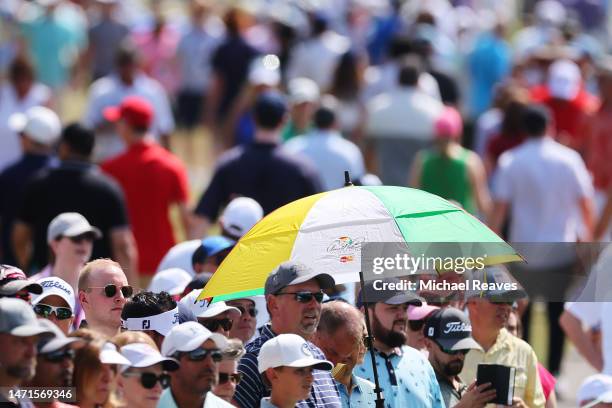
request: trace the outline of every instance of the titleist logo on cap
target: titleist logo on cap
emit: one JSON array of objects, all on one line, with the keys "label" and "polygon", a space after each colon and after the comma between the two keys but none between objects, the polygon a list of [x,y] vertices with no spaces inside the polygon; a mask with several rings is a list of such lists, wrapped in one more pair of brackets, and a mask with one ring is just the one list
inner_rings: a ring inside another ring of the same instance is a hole
[{"label": "titleist logo on cap", "polygon": [[44,288],[51,288],[55,287],[65,292],[69,295],[72,295],[73,293],[72,289],[67,287],[61,283],[56,281],[42,281],[38,283]]},{"label": "titleist logo on cap", "polygon": [[471,332],[471,325],[467,323],[461,322],[448,322],[443,332],[445,334],[456,332]]}]

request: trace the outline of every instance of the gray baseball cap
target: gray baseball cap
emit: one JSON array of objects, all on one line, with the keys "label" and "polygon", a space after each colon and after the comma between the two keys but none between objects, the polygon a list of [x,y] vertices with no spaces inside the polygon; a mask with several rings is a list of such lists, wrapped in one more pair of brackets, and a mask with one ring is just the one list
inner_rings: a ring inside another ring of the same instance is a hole
[{"label": "gray baseball cap", "polygon": [[84,216],[75,212],[65,212],[67,213],[62,213],[56,216],[50,223],[47,230],[47,242],[49,243],[61,236],[74,237],[87,233],[92,233],[96,239],[100,239],[102,235],[101,231],[96,227],[92,226]]},{"label": "gray baseball cap", "polygon": [[423,299],[414,292],[413,291],[397,289],[402,287],[400,279],[394,278],[386,278],[365,282],[363,287],[359,292],[356,302],[357,302],[357,307],[361,307],[365,304],[362,300],[362,293],[365,298],[365,303],[369,304],[380,303],[384,303],[390,305],[408,304],[418,306],[422,305]]},{"label": "gray baseball cap", "polygon": [[527,293],[521,285],[508,271],[504,265],[495,265],[489,266],[479,270],[467,271],[465,276],[468,289],[465,292],[465,299],[479,297],[484,298],[492,302],[508,303],[529,297]]},{"label": "gray baseball cap", "polygon": [[8,298],[2,298],[0,301],[0,333],[6,333],[14,336],[23,337],[27,337],[44,334],[53,335],[52,331],[42,325],[36,316],[30,304],[20,299]]},{"label": "gray baseball cap", "polygon": [[311,268],[301,263],[293,261],[288,261],[281,264],[270,273],[265,283],[265,295],[276,294],[280,292],[284,288],[288,286],[305,282],[312,279],[316,279],[322,289],[334,288],[335,284],[334,278],[330,275],[325,273],[317,273]]},{"label": "gray baseball cap", "polygon": [[45,354],[57,351],[70,344],[77,342],[83,342],[84,339],[77,337],[68,337],[63,333],[59,327],[49,320],[45,319],[38,319],[41,326],[49,330],[52,334],[52,336],[45,337],[38,342],[37,348],[39,353]]}]

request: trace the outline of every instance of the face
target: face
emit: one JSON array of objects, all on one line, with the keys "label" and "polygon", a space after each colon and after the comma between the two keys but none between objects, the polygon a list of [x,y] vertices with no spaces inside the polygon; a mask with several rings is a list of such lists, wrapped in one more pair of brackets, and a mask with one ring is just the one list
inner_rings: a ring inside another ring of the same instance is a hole
[{"label": "face", "polygon": [[47,387],[70,387],[72,384],[73,369],[74,367],[72,355],[67,354],[71,348],[67,346],[55,352],[37,356],[36,376],[32,382],[38,386]]},{"label": "face", "polygon": [[313,296],[308,302],[304,303],[299,302],[293,294],[286,294],[284,293],[309,292],[313,293],[320,292],[320,284],[314,279],[302,283],[288,286],[282,289],[279,294],[268,296],[268,305],[273,323],[278,328],[281,333],[292,333],[297,334],[305,338],[311,337],[315,332],[320,318],[321,304],[316,301]]},{"label": "face", "polygon": [[13,84],[17,94],[21,96],[27,95],[33,84],[34,78],[29,75],[20,75],[14,80]]},{"label": "face", "polygon": [[[172,385],[180,385],[183,392],[196,393],[200,395],[210,391],[217,382],[218,366],[219,363],[214,362],[210,354],[200,361],[191,361],[187,355],[183,353],[180,358],[180,369],[171,373],[172,377]],[[200,346],[205,349],[218,349],[213,340],[208,340]]]},{"label": "face", "polygon": [[307,126],[310,122],[312,118],[315,108],[315,104],[308,102],[304,102],[297,104],[293,105],[291,112],[291,116],[292,120],[296,125],[301,126]]},{"label": "face", "polygon": [[73,265],[83,265],[90,259],[93,247],[93,235],[88,233],[73,237],[61,237],[55,240],[50,243],[53,252],[58,260]]},{"label": "face", "polygon": [[425,338],[423,334],[423,330],[424,320],[420,320],[416,321],[409,321],[407,328],[407,344],[411,347],[418,349],[422,349],[425,348]]},{"label": "face", "polygon": [[280,367],[278,368],[268,370],[268,377],[272,385],[273,389],[277,389],[282,390],[282,394],[287,396],[288,400],[298,401],[306,399],[308,396],[314,380],[312,367],[299,368],[285,367]]},{"label": "face", "polygon": [[[213,393],[228,402],[232,401],[236,388],[237,382],[231,377],[238,374],[237,367],[237,360],[224,360],[219,363],[219,376],[220,378],[218,384],[213,387]],[[225,377],[227,374],[227,381],[221,382],[221,377]]]},{"label": "face", "polygon": [[[75,317],[71,317],[67,319],[58,319],[56,312],[52,312],[48,319],[58,326],[64,334],[68,334],[73,321]],[[57,307],[61,307],[70,308],[67,302],[59,296],[55,295],[50,295],[41,300],[38,304],[51,306]]]},{"label": "face", "polygon": [[156,376],[161,375],[163,371],[160,363],[153,366],[140,368],[131,368],[118,376],[118,382],[119,386],[122,391],[124,401],[127,406],[137,408],[152,408],[156,407],[163,389],[158,380],[152,388],[146,388],[142,385],[141,378],[141,373],[152,373]]},{"label": "face", "polygon": [[32,379],[35,373],[37,359],[36,344],[39,336],[23,337],[14,336],[4,333],[0,333],[0,350],[3,350],[0,354],[0,371],[10,377],[24,381]]},{"label": "face", "polygon": [[453,355],[445,352],[443,350],[437,343],[429,339],[425,339],[426,346],[429,352],[429,360],[434,368],[440,373],[450,377],[458,375],[461,371],[463,367],[465,358],[465,354],[459,353]]},{"label": "face", "polygon": [[356,358],[354,351],[359,348],[359,344],[362,340],[361,333],[357,333],[349,327],[344,326],[340,328],[332,335],[317,333],[316,340],[316,344],[324,353],[327,359],[335,365],[338,364],[356,365]]},{"label": "face", "polygon": [[[122,270],[114,266],[105,266],[92,271],[89,281],[89,289],[80,292],[80,299],[86,314],[88,322],[95,322],[100,325],[105,325],[114,328],[118,328],[120,324],[121,311],[127,300],[118,288],[128,285],[127,279]],[[110,298],[105,295],[104,287],[110,284],[114,284],[117,288],[115,295]]]},{"label": "face", "polygon": [[115,376],[115,372],[112,366],[106,364],[102,364],[100,369],[97,374],[94,381],[92,381],[91,386],[91,395],[94,403],[99,404],[104,404],[108,399],[110,395],[112,388],[112,384]]},{"label": "face", "polygon": [[514,335],[512,336],[520,337],[519,330],[519,321],[516,313],[510,313],[506,324],[506,328],[510,334]]},{"label": "face", "polygon": [[252,313],[256,313],[255,303],[248,299],[238,299],[225,302],[230,306],[237,307],[242,313],[240,317],[237,321],[234,321],[232,328],[229,333],[229,338],[237,338],[246,344],[253,336],[255,332],[257,321],[256,316],[251,316]]},{"label": "face", "polygon": [[[222,334],[227,337],[229,336],[230,330],[219,323],[215,324],[215,321],[219,322],[220,321],[227,321],[227,320],[231,321],[230,329],[233,327],[233,320],[230,316],[230,312],[227,311],[211,318],[198,318],[199,322],[213,332]],[[223,324],[229,324],[224,322]]]},{"label": "face", "polygon": [[468,304],[469,306],[469,311],[473,321],[481,322],[482,327],[487,327],[495,330],[499,330],[505,327],[512,310],[512,305],[508,303],[495,303],[483,298],[478,298],[476,299],[471,299]]},{"label": "face", "polygon": [[376,303],[373,311],[371,306],[369,310],[372,323],[372,327],[374,338],[389,347],[398,347],[406,343],[407,313],[408,304],[394,305],[389,305],[382,303]]}]

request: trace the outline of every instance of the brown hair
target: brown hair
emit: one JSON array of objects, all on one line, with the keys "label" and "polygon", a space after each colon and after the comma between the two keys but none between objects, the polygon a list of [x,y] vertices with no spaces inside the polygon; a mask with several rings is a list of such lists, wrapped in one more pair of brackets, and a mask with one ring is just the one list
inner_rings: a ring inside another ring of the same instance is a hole
[{"label": "brown hair", "polygon": [[144,343],[150,346],[159,351],[157,346],[153,340],[149,335],[144,332],[140,331],[125,331],[116,335],[112,338],[112,342],[119,348],[120,348],[128,344],[140,343]]}]

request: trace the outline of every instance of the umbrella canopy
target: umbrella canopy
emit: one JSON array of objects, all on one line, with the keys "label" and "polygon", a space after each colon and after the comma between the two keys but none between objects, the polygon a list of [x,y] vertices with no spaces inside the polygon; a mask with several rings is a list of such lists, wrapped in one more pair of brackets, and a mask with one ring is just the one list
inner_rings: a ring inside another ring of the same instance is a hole
[{"label": "umbrella canopy", "polygon": [[404,243],[414,253],[419,253],[427,243],[489,243],[486,265],[522,260],[515,250],[477,219],[456,205],[438,196],[416,189],[392,186],[360,186],[343,188],[306,197],[288,204],[272,212],[253,227],[236,245],[212,277],[202,292],[200,298],[214,297],[215,301],[232,299],[261,294],[268,274],[280,263],[289,260],[299,261],[333,276],[337,283],[358,282],[361,268],[361,247],[363,243],[378,242]]}]

